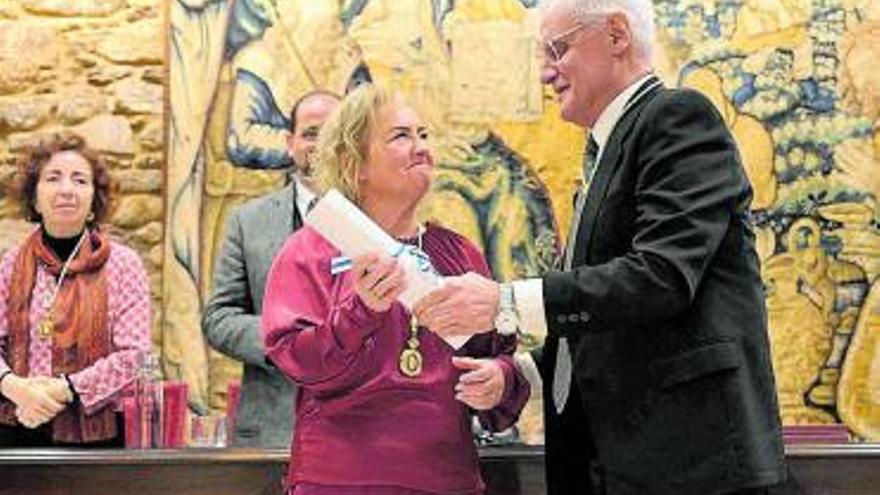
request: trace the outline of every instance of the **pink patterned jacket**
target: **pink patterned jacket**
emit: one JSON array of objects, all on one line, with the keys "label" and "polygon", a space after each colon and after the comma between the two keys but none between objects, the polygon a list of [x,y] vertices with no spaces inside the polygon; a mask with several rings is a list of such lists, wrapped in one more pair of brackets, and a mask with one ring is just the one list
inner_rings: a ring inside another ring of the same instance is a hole
[{"label": "pink patterned jacket", "polygon": [[[89,367],[68,375],[87,413],[99,409],[110,401],[114,402],[118,410],[121,392],[134,381],[141,354],[151,352],[151,317],[149,284],[147,274],[139,257],[133,250],[111,240],[111,253],[104,268],[107,272],[109,317],[108,322],[112,336],[112,352]],[[49,300],[56,279],[39,263],[30,312],[30,337],[29,362],[30,376],[53,376],[51,340],[39,338],[36,327],[46,310],[39,301]],[[8,296],[12,270],[19,248],[15,247],[6,252],[0,261],[0,374],[10,368],[6,359],[8,330],[7,313]]]}]

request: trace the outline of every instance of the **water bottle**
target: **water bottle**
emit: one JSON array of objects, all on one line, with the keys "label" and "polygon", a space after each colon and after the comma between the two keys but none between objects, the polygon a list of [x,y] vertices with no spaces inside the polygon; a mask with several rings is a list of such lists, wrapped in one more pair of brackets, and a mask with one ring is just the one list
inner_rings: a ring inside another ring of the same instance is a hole
[{"label": "water bottle", "polygon": [[139,448],[147,449],[152,448],[160,448],[164,446],[163,417],[163,385],[161,379],[161,374],[157,356],[150,353],[145,355],[137,374],[136,399],[138,419],[137,423],[138,429],[136,440]]}]

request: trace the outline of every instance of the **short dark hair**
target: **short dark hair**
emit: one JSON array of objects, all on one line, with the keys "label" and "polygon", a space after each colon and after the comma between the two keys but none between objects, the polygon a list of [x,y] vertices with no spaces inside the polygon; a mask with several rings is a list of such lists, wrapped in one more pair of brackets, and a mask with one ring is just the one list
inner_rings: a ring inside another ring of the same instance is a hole
[{"label": "short dark hair", "polygon": [[327,90],[319,89],[312,90],[304,94],[297,99],[291,108],[289,116],[290,125],[289,129],[291,133],[296,132],[297,118],[297,113],[300,106],[306,101],[314,97],[323,96],[340,101],[341,101],[341,97],[337,94]]},{"label": "short dark hair", "polygon": [[26,220],[33,222],[42,222],[42,215],[35,209],[37,185],[43,168],[55,154],[67,151],[75,152],[84,158],[91,166],[94,192],[91,208],[92,218],[87,219],[87,223],[91,228],[103,221],[110,211],[111,196],[115,191],[115,185],[109,174],[109,169],[104,159],[94,150],[88,147],[84,138],[68,131],[53,134],[41,140],[35,145],[27,147],[17,164],[17,173],[11,185],[11,195],[18,199]]}]

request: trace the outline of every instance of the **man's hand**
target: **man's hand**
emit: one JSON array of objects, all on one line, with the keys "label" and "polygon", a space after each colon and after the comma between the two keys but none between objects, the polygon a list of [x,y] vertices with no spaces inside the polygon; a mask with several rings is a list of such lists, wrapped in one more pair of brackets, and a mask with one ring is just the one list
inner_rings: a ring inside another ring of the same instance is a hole
[{"label": "man's hand", "polygon": [[494,329],[494,319],[498,310],[499,284],[476,273],[468,273],[463,275],[445,278],[442,287],[419,300],[413,309],[420,324],[425,326],[442,337],[490,332]]},{"label": "man's hand", "polygon": [[9,375],[2,382],[3,389],[2,393],[16,405],[16,416],[20,423],[29,428],[35,428],[51,420],[66,407],[66,401],[54,399],[46,386],[41,383],[48,379],[42,378],[33,379],[25,378],[14,375]]},{"label": "man's hand", "polygon": [[502,401],[505,384],[504,374],[498,362],[493,359],[480,359],[465,357],[453,357],[452,362],[455,368],[467,371],[461,375],[455,387],[455,399],[464,403],[475,410],[489,410],[497,406]]}]

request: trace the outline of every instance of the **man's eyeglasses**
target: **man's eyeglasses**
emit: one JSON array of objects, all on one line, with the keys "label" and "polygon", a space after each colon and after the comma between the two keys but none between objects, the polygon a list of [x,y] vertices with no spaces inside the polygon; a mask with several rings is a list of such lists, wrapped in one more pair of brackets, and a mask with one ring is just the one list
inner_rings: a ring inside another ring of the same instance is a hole
[{"label": "man's eyeglasses", "polygon": [[545,43],[544,53],[545,55],[545,59],[554,63],[558,63],[564,55],[570,49],[570,44],[565,40],[582,29],[588,26],[588,24],[578,23],[578,24],[561,33],[556,35]]}]

